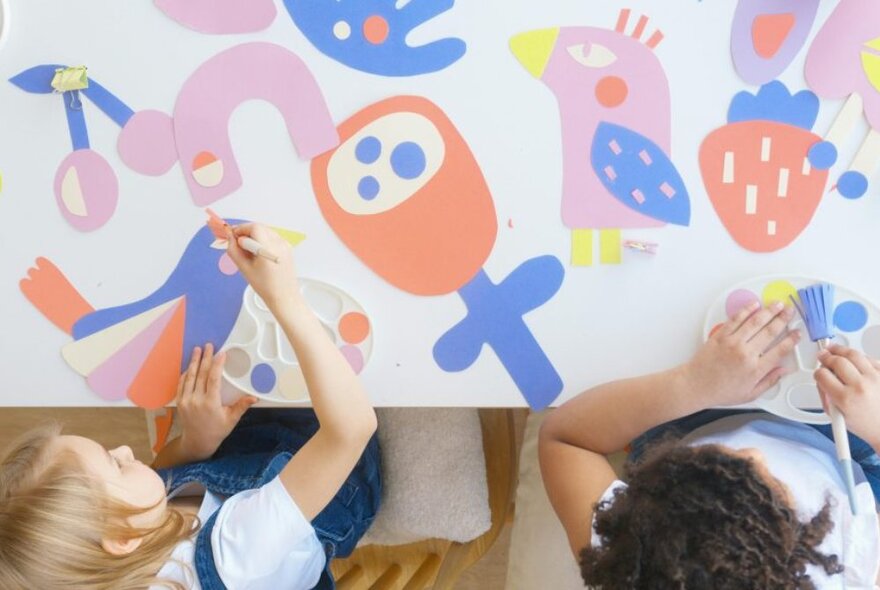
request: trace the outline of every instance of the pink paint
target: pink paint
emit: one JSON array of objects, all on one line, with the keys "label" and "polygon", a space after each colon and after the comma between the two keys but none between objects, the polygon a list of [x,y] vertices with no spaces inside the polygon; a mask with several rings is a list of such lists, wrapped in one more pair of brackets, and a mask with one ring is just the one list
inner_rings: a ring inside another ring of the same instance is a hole
[{"label": "pink paint", "polygon": [[153,110],[146,110],[135,113],[122,129],[117,142],[117,148],[121,158],[128,167],[144,175],[159,176],[168,172],[177,160],[177,152],[175,143],[172,119],[167,114]]},{"label": "pink paint", "polygon": [[271,25],[277,15],[274,0],[154,0],[155,5],[167,15],[180,24],[196,31],[211,34],[230,34],[261,31]]},{"label": "pink paint", "polygon": [[[880,130],[880,89],[873,87],[863,68],[861,55],[869,41],[880,37],[880,3],[875,0],[841,0],[816,36],[808,52],[805,67],[805,77],[811,89],[822,98],[833,99],[844,98],[853,93],[857,93],[863,98],[865,115],[872,128]],[[877,53],[867,49],[868,54]]]},{"label": "pink paint", "polygon": [[650,165],[652,164],[652,160],[649,154],[644,150],[639,151],[639,156],[642,161],[645,165]]},{"label": "pink paint", "polygon": [[644,203],[646,199],[645,198],[643,193],[638,189],[634,189],[631,194],[631,195],[636,202],[640,205]]},{"label": "pink paint", "polygon": [[[590,27],[562,27],[542,79],[557,97],[562,125],[563,169],[563,192],[562,215],[565,225],[573,229],[634,228],[661,227],[664,223],[635,211],[609,194],[598,175],[590,166],[592,140],[599,123],[603,121],[623,126],[649,138],[669,156],[671,140],[671,114],[669,88],[665,73],[659,59],[645,44],[613,30]],[[601,45],[611,51],[618,59],[604,68],[587,68],[569,56],[568,47],[585,44],[585,52],[593,44]],[[595,89],[600,80],[614,75],[624,81],[628,91],[624,101],[612,107],[603,106],[596,100]]]},{"label": "pink paint", "polygon": [[731,292],[726,299],[725,308],[728,318],[732,318],[741,310],[749,305],[760,301],[759,297],[751,291],[743,289],[738,289]]},{"label": "pink paint", "polygon": [[218,262],[218,266],[221,272],[227,276],[231,276],[237,273],[238,269],[235,263],[228,254],[229,253],[224,253],[220,258]]},{"label": "pink paint", "polygon": [[[340,141],[322,93],[310,71],[298,56],[278,45],[257,42],[239,45],[217,55],[200,66],[186,82],[178,97],[174,112],[174,130],[179,160],[182,164],[185,178],[197,206],[206,206],[232,193],[241,186],[242,180],[228,134],[228,120],[237,107],[246,100],[261,99],[275,105],[283,116],[289,133],[301,158],[310,159],[335,147]],[[203,187],[193,177],[192,161],[203,151],[212,152],[223,164],[223,177],[215,186]]]},{"label": "pink paint", "polygon": [[[69,154],[58,167],[54,181],[54,191],[57,205],[66,221],[77,230],[87,232],[100,228],[108,221],[115,211],[118,199],[118,181],[114,171],[101,155],[90,149],[80,149]],[[71,177],[75,177],[81,199],[86,211],[86,215],[75,215],[65,204],[62,191],[62,185],[72,167]]]},{"label": "pink paint", "polygon": [[359,348],[354,346],[346,345],[339,349],[342,354],[348,362],[356,374],[360,374],[364,366],[364,360],[363,355]]},{"label": "pink paint", "polygon": [[92,390],[105,400],[116,401],[126,398],[128,389],[137,375],[140,369],[181,303],[179,302],[172,306],[151,324],[141,332],[87,376],[87,381]]},{"label": "pink paint", "polygon": [[661,192],[663,192],[666,197],[671,199],[675,196],[676,192],[673,187],[668,184],[667,182],[663,182],[659,188]]}]

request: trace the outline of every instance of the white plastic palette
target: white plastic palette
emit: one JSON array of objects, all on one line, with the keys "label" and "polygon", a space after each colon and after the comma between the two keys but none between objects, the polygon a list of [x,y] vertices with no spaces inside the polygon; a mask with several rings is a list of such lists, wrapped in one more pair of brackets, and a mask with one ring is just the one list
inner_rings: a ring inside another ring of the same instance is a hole
[{"label": "white plastic palette", "polygon": [[[818,365],[817,357],[818,346],[810,340],[801,319],[796,315],[790,327],[802,330],[802,338],[793,352],[784,362],[784,366],[792,368],[794,372],[782,378],[778,384],[753,403],[743,407],[757,407],[789,419],[816,424],[827,424],[831,420],[824,414],[813,374]],[[862,351],[872,358],[880,358],[880,310],[875,304],[845,288],[835,285],[834,341]],[[704,327],[704,340],[708,338],[714,329],[746,305],[754,301],[760,301],[765,304],[780,300],[790,305],[789,295],[793,294],[797,299],[796,290],[821,282],[814,279],[775,276],[757,278],[740,284],[728,290],[710,307]]]},{"label": "white plastic palette", "polygon": [[[292,348],[276,320],[260,297],[249,287],[245,290],[242,309],[223,349],[227,355],[223,378],[238,390],[272,401],[293,403],[307,401],[309,396],[302,371]],[[299,283],[302,294],[325,328],[330,337],[356,373],[360,373],[371,355],[373,334],[372,327],[362,307],[348,294],[333,286],[322,282],[300,278]]]}]

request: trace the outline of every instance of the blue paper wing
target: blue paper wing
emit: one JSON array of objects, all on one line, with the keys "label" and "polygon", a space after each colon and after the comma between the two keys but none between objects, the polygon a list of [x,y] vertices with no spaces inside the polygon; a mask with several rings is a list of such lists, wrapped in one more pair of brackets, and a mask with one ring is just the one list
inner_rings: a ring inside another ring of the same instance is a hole
[{"label": "blue paper wing", "polygon": [[27,69],[9,79],[10,82],[26,92],[38,94],[49,94],[54,91],[51,85],[56,69],[66,67],[58,64],[44,64]]},{"label": "blue paper wing", "polygon": [[679,173],[662,149],[649,139],[625,127],[601,121],[594,136],[591,152],[591,163],[595,172],[608,191],[617,199],[628,207],[647,216],[664,222],[687,226],[690,220],[690,204],[687,190]]}]

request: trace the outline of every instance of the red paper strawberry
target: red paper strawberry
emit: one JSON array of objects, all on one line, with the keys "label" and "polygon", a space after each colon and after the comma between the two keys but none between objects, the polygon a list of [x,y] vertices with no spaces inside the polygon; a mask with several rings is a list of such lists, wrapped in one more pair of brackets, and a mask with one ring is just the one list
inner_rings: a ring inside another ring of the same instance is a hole
[{"label": "red paper strawberry", "polygon": [[736,242],[746,249],[756,252],[772,252],[787,246],[806,228],[813,216],[825,189],[828,171],[812,168],[807,157],[809,148],[822,139],[810,131],[818,115],[819,101],[815,94],[807,90],[791,95],[782,82],[774,81],[761,87],[756,96],[743,91],[733,98],[728,114],[728,124],[712,132],[704,141],[700,150],[700,168],[708,195],[720,219]]}]

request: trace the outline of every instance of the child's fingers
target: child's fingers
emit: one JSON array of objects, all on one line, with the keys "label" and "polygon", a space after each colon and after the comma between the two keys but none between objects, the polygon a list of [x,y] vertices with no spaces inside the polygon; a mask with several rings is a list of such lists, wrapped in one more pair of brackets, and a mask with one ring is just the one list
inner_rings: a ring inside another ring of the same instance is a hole
[{"label": "child's fingers", "polygon": [[777,314],[752,337],[749,342],[754,348],[761,352],[765,351],[780,335],[787,331],[789,323],[792,320],[793,308],[787,307]]},{"label": "child's fingers", "polygon": [[757,383],[752,392],[755,398],[756,398],[763,394],[778,383],[782,377],[791,372],[791,370],[786,368],[777,366],[769,372]]},{"label": "child's fingers", "polygon": [[213,355],[213,345],[210,343],[206,343],[202,360],[199,369],[195,384],[195,391],[199,393],[205,394],[208,375],[212,367]]},{"label": "child's fingers", "polygon": [[833,373],[841,383],[845,385],[855,383],[860,379],[862,375],[856,367],[848,358],[825,351],[818,356],[819,362]]},{"label": "child's fingers", "polygon": [[225,352],[221,352],[215,356],[207,377],[206,394],[210,397],[219,399],[220,395],[220,381],[222,376],[222,372],[226,357]]},{"label": "child's fingers", "polygon": [[197,345],[193,350],[193,351],[189,365],[185,375],[182,394],[182,398],[185,398],[191,394],[195,386],[196,379],[201,359],[201,350]]},{"label": "child's fingers", "polygon": [[237,423],[248,409],[253,405],[259,401],[259,399],[253,396],[241,396],[235,403],[228,407],[229,418],[235,423]]},{"label": "child's fingers", "polygon": [[751,316],[759,309],[760,305],[757,301],[744,307],[731,318],[719,332],[727,335],[734,334],[743,324]]},{"label": "child's fingers", "polygon": [[839,345],[831,345],[828,349],[829,353],[845,358],[863,375],[870,374],[876,369],[869,358],[862,353],[854,349]]},{"label": "child's fingers", "polygon": [[774,345],[764,352],[761,356],[761,365],[768,370],[773,367],[779,366],[785,357],[791,353],[801,337],[800,331],[792,330],[785,337],[781,339]]},{"label": "child's fingers", "polygon": [[750,341],[781,313],[785,307],[780,303],[774,303],[772,306],[764,308],[755,313],[745,320],[736,334],[743,337],[746,342]]},{"label": "child's fingers", "polygon": [[832,403],[837,399],[841,398],[845,395],[846,387],[835,374],[829,368],[822,366],[814,372],[814,377],[820,392],[829,399],[825,400]]}]

